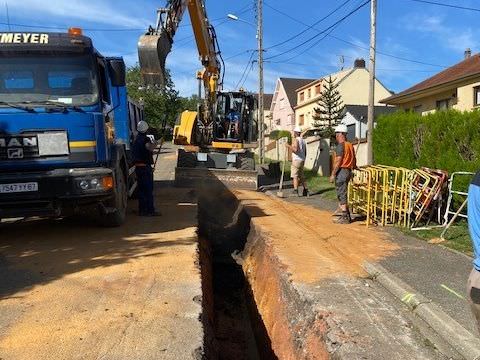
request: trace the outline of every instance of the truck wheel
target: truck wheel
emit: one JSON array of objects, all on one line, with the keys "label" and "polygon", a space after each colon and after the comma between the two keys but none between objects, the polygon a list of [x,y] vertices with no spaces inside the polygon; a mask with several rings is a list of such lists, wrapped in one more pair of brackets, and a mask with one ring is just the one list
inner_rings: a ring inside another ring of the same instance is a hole
[{"label": "truck wheel", "polygon": [[113,212],[108,213],[103,216],[102,222],[104,226],[111,227],[117,227],[121,225],[125,222],[126,217],[127,203],[128,197],[125,180],[123,173],[120,169],[117,169],[115,173],[116,188],[113,199],[106,205],[115,209]]}]

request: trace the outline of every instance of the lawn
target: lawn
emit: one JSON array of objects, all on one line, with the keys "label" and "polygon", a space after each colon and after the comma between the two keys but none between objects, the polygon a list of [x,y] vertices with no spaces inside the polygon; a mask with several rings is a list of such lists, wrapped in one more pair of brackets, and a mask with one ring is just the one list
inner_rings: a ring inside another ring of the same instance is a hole
[{"label": "lawn", "polygon": [[336,195],[335,186],[329,182],[329,178],[324,176],[320,176],[312,170],[305,170],[305,177],[308,185],[309,191],[313,194],[318,194],[327,199],[336,200]]},{"label": "lawn", "polygon": [[[440,243],[441,244],[452,249],[459,251],[473,257],[473,252],[471,240],[469,235],[467,221],[462,220],[451,226],[447,231],[444,237],[446,240]],[[439,239],[442,232],[443,228],[434,229],[428,230],[424,230],[414,231],[405,228],[401,228],[402,231],[407,234],[424,240],[429,241],[433,239]]]},{"label": "lawn", "polygon": [[[321,176],[315,172],[305,168],[304,173],[310,193],[316,195],[320,195],[325,198],[332,200],[336,200],[336,195],[335,186],[329,182],[329,177]],[[290,174],[291,162],[287,161],[285,164],[285,179],[290,179]],[[276,162],[275,160],[265,159],[265,163]],[[283,162],[279,165],[282,166]]]}]

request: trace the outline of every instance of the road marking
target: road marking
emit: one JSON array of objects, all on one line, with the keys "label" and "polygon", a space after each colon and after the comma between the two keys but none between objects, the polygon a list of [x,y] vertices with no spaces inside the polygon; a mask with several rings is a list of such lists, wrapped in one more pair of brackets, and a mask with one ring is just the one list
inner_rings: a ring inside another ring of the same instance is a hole
[{"label": "road marking", "polygon": [[451,289],[445,285],[444,284],[440,284],[441,287],[448,291],[456,296],[461,299],[465,299],[462,295]]},{"label": "road marking", "polygon": [[406,293],[404,297],[400,300],[402,300],[402,302],[408,303],[407,304],[411,302],[415,296],[415,294],[413,293]]}]

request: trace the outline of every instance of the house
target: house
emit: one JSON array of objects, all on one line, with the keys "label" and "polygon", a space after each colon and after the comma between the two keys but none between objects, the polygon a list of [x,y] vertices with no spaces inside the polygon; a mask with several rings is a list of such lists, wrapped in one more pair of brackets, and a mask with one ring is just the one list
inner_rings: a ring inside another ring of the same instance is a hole
[{"label": "house", "polygon": [[[347,136],[350,141],[357,139],[366,139],[367,131],[368,107],[367,105],[345,105],[345,116],[342,122],[348,127],[348,132]],[[392,113],[398,110],[397,108],[389,106],[375,106],[374,115],[375,113],[375,118],[380,115]]]},{"label": "house", "polygon": [[272,119],[272,125],[270,130],[287,130],[292,131],[295,126],[295,116],[294,109],[297,104],[297,98],[295,90],[300,87],[313,81],[313,79],[283,78],[279,78],[276,82],[275,90],[270,108]]},{"label": "house", "polygon": [[[297,88],[296,91],[297,104],[295,108],[296,125],[300,126],[303,130],[314,127],[314,121],[313,117],[319,101],[325,80],[330,77],[338,84],[338,90],[345,105],[368,105],[369,87],[369,73],[365,66],[365,60],[361,59],[356,59],[353,67],[323,77],[312,81]],[[380,100],[392,94],[377,78],[375,84],[375,105],[380,106]]]},{"label": "house", "polygon": [[480,54],[471,55],[470,49],[465,50],[465,57],[463,61],[399,93],[381,100],[382,104],[395,105],[405,110],[409,110],[425,114],[438,110],[449,109],[454,109],[462,111],[469,111],[480,107]]},{"label": "house", "polygon": [[273,94],[264,94],[264,124],[266,128],[265,133],[269,134],[272,129],[272,122],[273,124],[272,118],[271,105],[273,97]]}]

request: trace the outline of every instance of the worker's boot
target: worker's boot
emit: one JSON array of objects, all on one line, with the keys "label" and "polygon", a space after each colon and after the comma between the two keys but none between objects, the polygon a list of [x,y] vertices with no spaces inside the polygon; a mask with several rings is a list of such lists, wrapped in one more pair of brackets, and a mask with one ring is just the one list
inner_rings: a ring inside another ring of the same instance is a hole
[{"label": "worker's boot", "polygon": [[310,191],[309,193],[308,189],[304,188],[303,191],[303,196],[306,197],[310,197]]},{"label": "worker's boot", "polygon": [[333,220],[334,223],[341,224],[350,224],[351,222],[351,217],[349,212],[347,210],[346,212],[342,212],[342,215]]},{"label": "worker's boot", "polygon": [[300,197],[301,196],[299,192],[298,187],[297,189],[293,189],[292,194],[292,196],[296,197]]},{"label": "worker's boot", "polygon": [[332,217],[341,217],[343,212],[341,212],[343,211],[339,208],[338,207],[332,215]]}]

